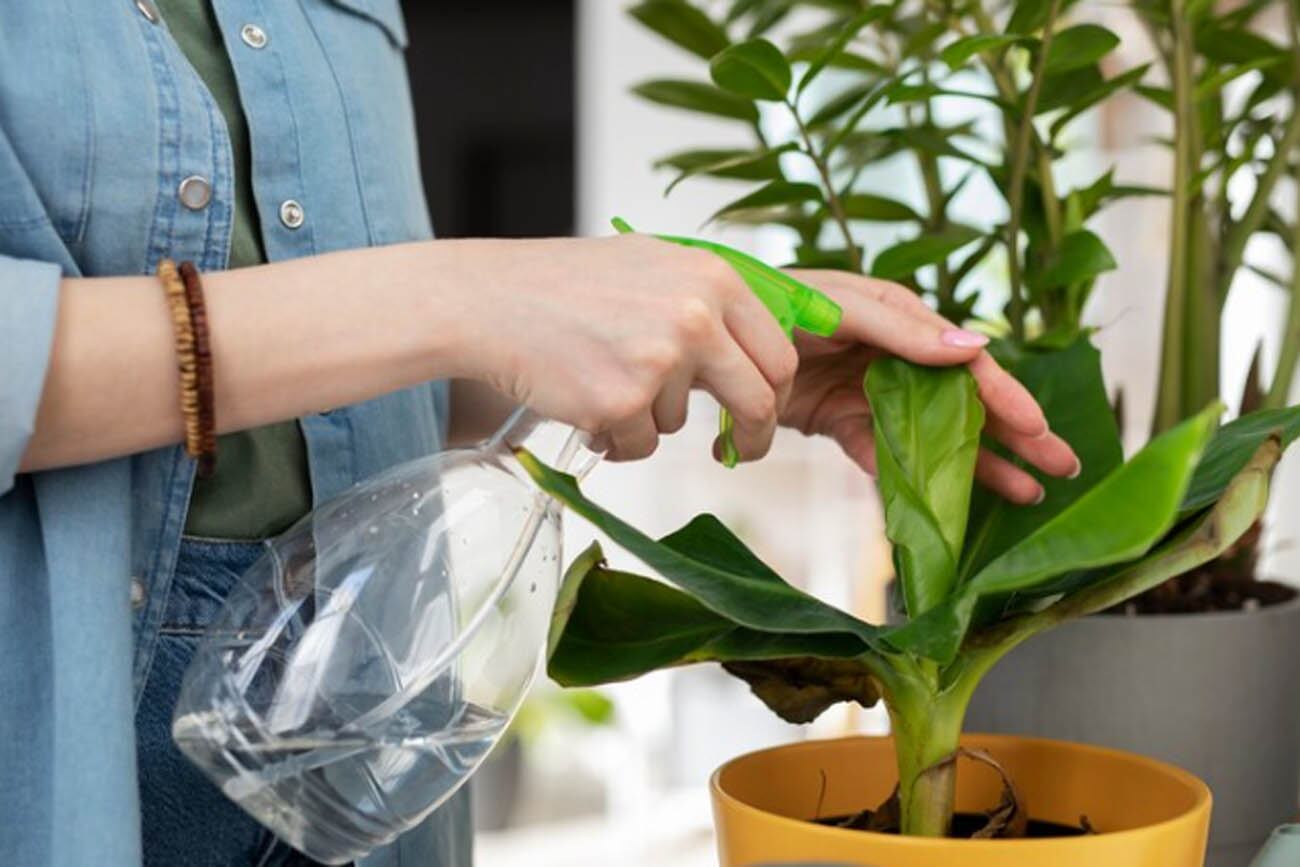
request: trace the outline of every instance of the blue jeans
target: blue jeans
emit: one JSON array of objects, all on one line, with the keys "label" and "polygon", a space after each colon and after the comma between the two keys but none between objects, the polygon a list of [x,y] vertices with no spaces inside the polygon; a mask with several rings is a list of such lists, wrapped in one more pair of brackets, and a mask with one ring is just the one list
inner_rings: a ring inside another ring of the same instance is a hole
[{"label": "blue jeans", "polygon": [[[265,549],[261,542],[233,542],[184,538],[166,598],[145,600],[146,615],[160,605],[162,614],[137,704],[136,733],[145,867],[311,867],[318,864],[282,842],[228,798],[179,752],[171,737],[171,718],[185,672],[206,628],[216,619],[225,596]],[[468,786],[419,825],[362,860],[357,867],[470,867],[473,858]],[[150,641],[148,634],[140,634],[137,641]]]},{"label": "blue jeans", "polygon": [[282,842],[228,798],[178,750],[171,738],[171,717],[184,674],[207,625],[215,619],[224,598],[239,577],[265,550],[261,543],[204,541],[187,539],[182,543],[150,666],[137,709],[136,732],[145,867],[285,867],[318,864]]}]

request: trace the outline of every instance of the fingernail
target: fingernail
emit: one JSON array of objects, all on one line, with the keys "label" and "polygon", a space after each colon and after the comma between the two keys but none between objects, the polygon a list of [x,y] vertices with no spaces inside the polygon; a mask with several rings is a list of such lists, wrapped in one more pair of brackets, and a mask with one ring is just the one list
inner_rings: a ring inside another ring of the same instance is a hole
[{"label": "fingernail", "polygon": [[1046,497],[1046,489],[1040,486],[1037,496],[1031,505],[1039,505],[1043,503]]},{"label": "fingernail", "polygon": [[945,329],[941,334],[941,342],[948,346],[960,348],[980,348],[986,346],[989,342],[989,338],[981,334],[963,329]]},{"label": "fingernail", "polygon": [[1074,468],[1071,473],[1067,475],[1066,479],[1075,479],[1079,477],[1082,471],[1082,463],[1076,456]]}]

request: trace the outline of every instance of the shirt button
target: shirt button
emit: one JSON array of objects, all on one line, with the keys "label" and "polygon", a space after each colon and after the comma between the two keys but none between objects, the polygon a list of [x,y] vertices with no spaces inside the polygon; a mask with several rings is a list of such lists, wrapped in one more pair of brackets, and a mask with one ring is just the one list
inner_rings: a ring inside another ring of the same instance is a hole
[{"label": "shirt button", "polygon": [[183,205],[187,208],[195,211],[203,209],[211,201],[211,186],[207,179],[198,175],[191,175],[181,181],[178,188],[178,197]]},{"label": "shirt button", "polygon": [[146,597],[146,593],[143,581],[137,577],[132,577],[130,584],[130,602],[133,610],[140,610],[144,605]]},{"label": "shirt button", "polygon": [[248,46],[254,49],[261,49],[267,45],[268,38],[264,30],[253,24],[245,24],[241,29],[240,33],[242,41]]},{"label": "shirt button", "polygon": [[134,4],[139,13],[147,20],[151,23],[156,24],[160,21],[160,15],[156,6],[151,0],[134,0]]},{"label": "shirt button", "polygon": [[293,229],[297,229],[302,226],[305,221],[305,213],[303,208],[299,202],[290,198],[282,203],[279,210],[279,216],[282,223],[286,228]]}]

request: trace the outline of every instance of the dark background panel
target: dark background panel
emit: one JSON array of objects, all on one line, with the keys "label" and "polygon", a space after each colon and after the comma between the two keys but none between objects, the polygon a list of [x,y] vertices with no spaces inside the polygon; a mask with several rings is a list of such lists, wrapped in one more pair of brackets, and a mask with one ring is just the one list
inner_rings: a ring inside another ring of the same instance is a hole
[{"label": "dark background panel", "polygon": [[407,57],[416,112],[424,183],[436,233],[441,237],[570,235],[574,226],[575,21],[573,0],[496,0],[484,3],[407,0],[403,3],[410,39]]}]

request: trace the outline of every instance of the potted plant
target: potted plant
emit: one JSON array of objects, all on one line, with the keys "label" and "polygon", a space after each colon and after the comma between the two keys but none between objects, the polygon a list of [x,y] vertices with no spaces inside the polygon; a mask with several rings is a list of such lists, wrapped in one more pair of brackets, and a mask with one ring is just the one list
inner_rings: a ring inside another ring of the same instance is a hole
[{"label": "potted plant", "polygon": [[[1087,5],[1025,0],[1010,5],[899,0],[888,4],[762,0],[726,4],[647,0],[630,9],[643,24],[709,62],[711,81],[651,81],[635,89],[660,104],[734,119],[752,131],[755,147],[684,150],[660,161],[682,179],[702,174],[764,184],[719,210],[716,219],[788,227],[797,236],[796,264],[858,269],[909,284],[953,320],[975,319],[1003,340],[1002,355],[1067,345],[1082,333],[1081,316],[1096,277],[1117,263],[1088,225],[1101,208],[1128,196],[1173,193],[1161,386],[1153,434],[1186,418],[1219,393],[1219,319],[1233,276],[1248,269],[1291,292],[1276,370],[1267,378],[1256,365],[1240,410],[1284,407],[1300,351],[1300,268],[1285,274],[1246,259],[1247,241],[1267,234],[1294,251],[1297,224],[1272,205],[1278,194],[1299,193],[1293,159],[1298,138],[1295,23],[1290,5],[1262,0],[1230,7],[1145,0],[1133,4],[1157,48],[1150,63],[1107,76],[1101,66],[1120,39],[1102,27],[1077,20]],[[1080,620],[1024,647],[994,671],[969,711],[973,728],[1064,737],[1137,750],[1191,768],[1210,782],[1217,799],[1212,867],[1243,866],[1271,827],[1294,812],[1300,752],[1300,602],[1285,586],[1254,581],[1251,574],[1260,536],[1257,526],[1225,554],[1129,603],[1138,613],[1237,605],[1227,612]],[[1125,91],[1136,91],[1171,117],[1174,175],[1163,189],[1117,183],[1111,170],[1071,189],[1062,189],[1059,169],[1079,117]],[[990,223],[970,219],[962,201],[994,194],[1000,215]],[[914,173],[924,197],[905,202],[896,175],[872,174],[880,166]],[[1249,206],[1234,210],[1225,190],[1252,180]],[[1277,42],[1256,21],[1269,15],[1286,18]],[[785,20],[780,48],[759,41]]]},{"label": "potted plant", "polygon": [[[1263,533],[1258,525],[1222,557],[1156,587],[1109,615],[1074,623],[1009,656],[971,707],[972,726],[985,730],[1068,738],[1140,751],[1187,767],[1205,778],[1217,797],[1209,867],[1245,867],[1274,825],[1295,815],[1300,778],[1300,601],[1293,587],[1255,579],[1256,558]],[[1167,430],[1220,391],[1221,318],[1236,277],[1249,271],[1290,293],[1274,368],[1266,372],[1258,351],[1240,403],[1241,410],[1284,407],[1294,380],[1300,341],[1300,269],[1295,266],[1296,222],[1276,207],[1280,195],[1295,203],[1300,193],[1295,160],[1300,139],[1300,51],[1293,3],[1253,3],[1222,10],[1210,5],[1143,2],[1134,4],[1155,43],[1160,77],[1137,89],[1172,120],[1172,160],[1169,260],[1159,384],[1152,433]],[[1291,271],[1281,273],[1246,257],[1251,238],[1264,238],[1291,254]],[[1230,184],[1250,186],[1244,204],[1227,195]],[[1224,91],[1230,81],[1240,92]]]},{"label": "potted plant", "polygon": [[[965,369],[931,369],[888,358],[871,363],[864,387],[873,406],[879,479],[907,617],[897,625],[874,626],[808,596],[780,578],[711,515],[655,541],[585,497],[574,480],[521,451],[519,459],[541,488],[587,519],[673,584],[607,568],[598,544],[577,557],[565,575],[551,630],[548,671],[561,685],[588,686],[694,662],[719,662],[785,720],[805,723],[836,702],[885,703],[893,725],[893,738],[811,742],[745,756],[721,768],[712,784],[723,865],[805,857],[898,865],[1201,865],[1209,819],[1209,793],[1194,777],[1167,765],[1099,748],[1002,736],[961,737],[966,707],[983,677],[1012,647],[1065,621],[1105,609],[1218,555],[1250,528],[1266,505],[1269,477],[1285,445],[1300,434],[1300,409],[1249,416],[1218,429],[1218,403],[1157,437],[1125,464],[1094,349],[1083,339],[1062,350],[1026,353],[1013,370],[1038,398],[1056,429],[1071,443],[1101,444],[1095,460],[1036,509],[1019,509],[974,493],[973,476],[984,413],[973,380]],[[990,766],[988,775],[957,766],[964,757]],[[955,826],[980,840],[948,839]]]}]

